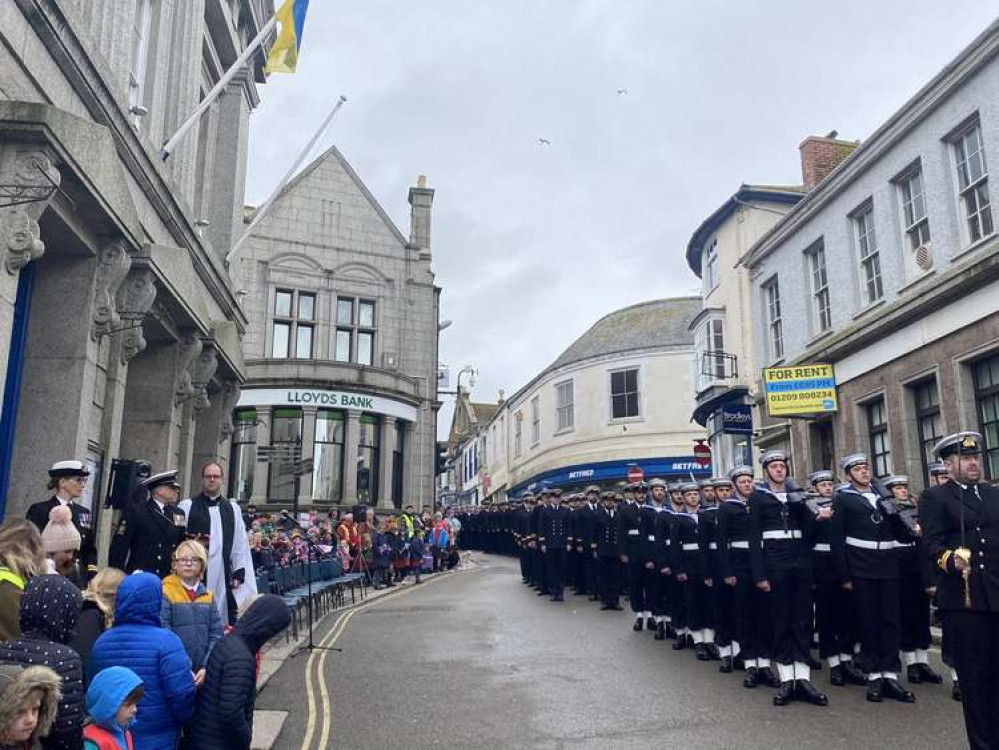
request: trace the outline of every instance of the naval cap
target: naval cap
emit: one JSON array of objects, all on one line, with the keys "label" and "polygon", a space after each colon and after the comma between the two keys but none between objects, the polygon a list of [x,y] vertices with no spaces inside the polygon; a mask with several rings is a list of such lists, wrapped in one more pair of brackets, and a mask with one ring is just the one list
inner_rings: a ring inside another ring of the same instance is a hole
[{"label": "naval cap", "polygon": [[716,488],[721,487],[728,487],[733,484],[732,480],[727,477],[716,477],[711,480],[711,485]]},{"label": "naval cap", "polygon": [[598,485],[591,485],[586,487],[585,492],[586,496],[590,494],[595,493],[599,495],[601,491]]},{"label": "naval cap", "polygon": [[53,478],[61,477],[84,476],[89,476],[90,473],[82,462],[77,460],[62,460],[54,463],[48,471],[49,476]]},{"label": "naval cap", "polygon": [[176,481],[178,470],[175,469],[154,474],[140,482],[140,486],[148,490],[151,490],[157,487],[165,485],[171,486],[175,489],[180,489],[180,485]]},{"label": "naval cap", "polygon": [[950,472],[944,463],[938,461],[930,463],[927,467],[930,475],[935,476],[947,475]]},{"label": "naval cap", "polygon": [[650,480],[649,485],[650,489],[658,487],[663,488],[667,488],[667,483],[662,479],[657,477]]},{"label": "naval cap", "polygon": [[761,456],[760,461],[761,465],[765,468],[769,464],[773,462],[780,461],[786,464],[788,463],[788,455],[786,451],[777,449],[767,451]]},{"label": "naval cap", "polygon": [[908,486],[909,480],[907,476],[903,475],[890,475],[883,480],[883,484],[888,490],[896,486]]},{"label": "naval cap", "polygon": [[832,471],[823,469],[811,473],[808,478],[811,485],[814,485],[820,482],[825,481],[833,482],[834,480]]},{"label": "naval cap", "polygon": [[934,454],[942,459],[957,454],[969,455],[981,453],[982,436],[979,432],[965,431],[950,435],[939,441],[933,449]]},{"label": "naval cap", "polygon": [[691,492],[699,492],[700,488],[697,482],[684,482],[680,484],[679,489],[682,493]]},{"label": "naval cap", "polygon": [[754,477],[754,471],[752,467],[743,465],[734,468],[730,471],[728,476],[730,480],[734,482],[738,477],[743,476]]},{"label": "naval cap", "polygon": [[840,465],[841,469],[845,472],[849,472],[851,469],[861,465],[869,464],[868,456],[864,453],[860,452],[856,452],[847,455],[841,460]]}]

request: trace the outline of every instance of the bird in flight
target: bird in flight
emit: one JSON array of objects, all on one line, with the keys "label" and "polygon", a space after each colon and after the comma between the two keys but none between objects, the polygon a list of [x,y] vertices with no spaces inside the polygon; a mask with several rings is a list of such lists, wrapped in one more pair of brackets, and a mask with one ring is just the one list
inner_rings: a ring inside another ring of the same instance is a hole
[{"label": "bird in flight", "polygon": [[537,140],[537,144],[541,146],[552,146],[551,141],[545,138],[538,138]]},{"label": "bird in flight", "polygon": [[628,90],[625,88],[618,88],[617,90],[617,94],[620,95],[624,95],[628,94]]}]

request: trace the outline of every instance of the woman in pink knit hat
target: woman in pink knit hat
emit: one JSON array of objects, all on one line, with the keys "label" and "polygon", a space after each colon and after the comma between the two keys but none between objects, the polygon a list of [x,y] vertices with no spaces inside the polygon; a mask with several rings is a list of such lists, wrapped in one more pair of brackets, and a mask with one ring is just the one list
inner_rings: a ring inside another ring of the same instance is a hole
[{"label": "woman in pink knit hat", "polygon": [[50,509],[49,520],[41,534],[44,550],[50,565],[50,572],[65,576],[79,588],[84,588],[77,560],[81,544],[81,535],[73,523],[70,509],[65,506],[57,506]]}]

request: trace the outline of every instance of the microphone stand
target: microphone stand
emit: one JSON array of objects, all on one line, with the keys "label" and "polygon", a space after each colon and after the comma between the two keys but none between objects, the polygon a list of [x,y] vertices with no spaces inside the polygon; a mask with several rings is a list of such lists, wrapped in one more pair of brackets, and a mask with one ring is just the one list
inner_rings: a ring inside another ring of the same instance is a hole
[{"label": "microphone stand", "polygon": [[291,653],[288,658],[293,658],[304,652],[323,651],[343,652],[341,648],[328,646],[322,646],[314,644],[314,628],[312,582],[312,558],[314,554],[318,563],[320,555],[316,545],[295,517],[294,521],[295,527],[300,530],[308,548],[308,558],[306,564],[307,592],[308,620],[308,642],[300,646]]}]

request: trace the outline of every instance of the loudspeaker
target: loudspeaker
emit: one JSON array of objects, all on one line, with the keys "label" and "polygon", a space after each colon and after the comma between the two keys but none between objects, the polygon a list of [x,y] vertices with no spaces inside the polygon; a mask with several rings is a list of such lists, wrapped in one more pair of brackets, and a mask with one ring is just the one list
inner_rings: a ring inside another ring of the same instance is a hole
[{"label": "loudspeaker", "polygon": [[151,475],[151,467],[148,461],[141,460],[114,459],[111,466],[107,493],[104,507],[122,510],[128,507],[133,503],[143,499],[144,491],[139,488],[140,482]]}]

